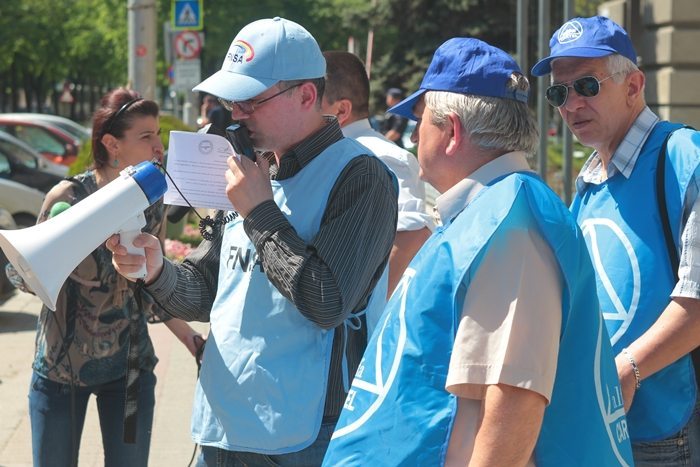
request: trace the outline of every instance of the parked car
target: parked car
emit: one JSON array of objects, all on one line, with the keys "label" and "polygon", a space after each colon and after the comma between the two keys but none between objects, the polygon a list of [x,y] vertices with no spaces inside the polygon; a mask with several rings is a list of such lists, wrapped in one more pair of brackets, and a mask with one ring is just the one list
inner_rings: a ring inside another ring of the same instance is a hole
[{"label": "parked car", "polygon": [[20,147],[13,143],[5,134],[0,137],[0,177],[9,180],[34,188],[44,193],[50,190],[54,185],[62,180],[63,176],[48,171],[44,168],[45,162],[42,158],[34,153],[27,151],[22,151]]},{"label": "parked car", "polygon": [[[5,302],[9,297],[13,295],[16,290],[9,280],[4,272],[6,264],[8,264],[8,260],[4,252],[0,249],[0,304]],[[18,228],[11,214],[7,210],[0,208],[0,229],[5,230],[12,230]]]},{"label": "parked car", "polygon": [[57,164],[48,160],[39,153],[23,142],[12,136],[4,132],[0,132],[0,149],[4,153],[9,153],[13,155],[26,166],[48,172],[60,176],[64,177],[68,175],[69,168],[64,165]]},{"label": "parked car", "polygon": [[91,138],[91,129],[88,128],[68,118],[56,115],[37,113],[6,113],[0,115],[3,118],[11,118],[21,120],[35,120],[48,123],[71,134],[82,143]]},{"label": "parked car", "polygon": [[53,125],[42,121],[28,119],[24,120],[16,118],[7,118],[0,115],[0,131],[8,133],[24,142],[53,162],[68,166],[76,160],[81,142],[73,136]]},{"label": "parked car", "polygon": [[0,208],[7,210],[11,215],[15,223],[18,228],[25,228],[35,225],[44,199],[45,193],[39,190],[5,178],[0,178]]}]

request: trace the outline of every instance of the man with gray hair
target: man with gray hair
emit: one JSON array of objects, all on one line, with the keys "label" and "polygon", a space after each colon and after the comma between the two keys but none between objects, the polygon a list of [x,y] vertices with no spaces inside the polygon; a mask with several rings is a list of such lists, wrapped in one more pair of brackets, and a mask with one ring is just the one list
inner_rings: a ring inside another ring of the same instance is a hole
[{"label": "man with gray hair", "polygon": [[691,353],[700,343],[700,202],[697,197],[700,186],[700,133],[676,123],[663,122],[647,107],[644,97],[645,75],[636,66],[637,54],[626,31],[608,18],[598,16],[587,18],[574,18],[561,26],[550,39],[551,54],[534,65],[532,73],[537,76],[551,73],[552,83],[545,95],[581,143],[595,149],[576,180],[576,195],[571,209],[582,228],[596,271],[598,296],[615,354],[636,465],[700,466],[700,415]]},{"label": "man with gray hair", "polygon": [[442,192],[436,203],[443,225],[431,236],[407,268],[373,334],[353,382],[323,465],[388,465],[510,466],[631,465],[631,451],[613,356],[595,296],[594,273],[580,229],[560,199],[529,169],[526,157],[534,151],[539,134],[527,103],[529,84],[512,58],[501,50],[473,38],[453,38],[438,47],[418,91],[390,110],[419,121],[414,135],[422,177]]}]

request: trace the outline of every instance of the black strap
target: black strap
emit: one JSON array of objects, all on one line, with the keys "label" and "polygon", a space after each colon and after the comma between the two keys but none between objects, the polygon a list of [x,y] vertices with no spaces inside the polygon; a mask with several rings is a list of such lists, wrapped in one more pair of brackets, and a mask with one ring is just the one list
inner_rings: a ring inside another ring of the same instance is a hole
[{"label": "black strap", "polygon": [[[656,175],[656,195],[658,210],[660,215],[666,247],[672,273],[675,285],[679,279],[678,272],[680,261],[679,254],[673,236],[668,213],[668,207],[665,194],[665,171],[667,148],[667,143],[675,130],[668,133],[662,145],[658,155]],[[696,385],[700,388],[700,346],[690,353],[695,372]],[[687,126],[683,128],[692,128]]]},{"label": "black strap", "polygon": [[667,143],[674,131],[668,133],[664,141],[658,154],[656,177],[656,194],[658,210],[660,215],[665,241],[672,272],[674,279],[674,283],[678,283],[679,254],[674,240],[669,218],[665,193],[665,172]]},{"label": "black strap", "polygon": [[[65,319],[66,323],[65,334],[62,339],[61,346],[57,355],[54,365],[52,369],[56,367],[67,355],[75,337],[75,327],[77,310],[79,306],[79,297],[77,284],[69,277],[66,282],[65,288],[66,294],[66,298]],[[65,179],[73,185],[73,192],[77,202],[82,200],[88,196],[88,193],[82,182],[72,176]],[[74,376],[71,373],[71,382]]]},{"label": "black strap", "polygon": [[133,444],[136,442],[137,428],[137,418],[140,364],[139,351],[139,329],[140,311],[143,305],[142,292],[144,281],[139,279],[136,284],[134,291],[137,306],[129,311],[129,344],[127,358],[127,368],[125,398],[123,432],[123,442],[129,444]]}]

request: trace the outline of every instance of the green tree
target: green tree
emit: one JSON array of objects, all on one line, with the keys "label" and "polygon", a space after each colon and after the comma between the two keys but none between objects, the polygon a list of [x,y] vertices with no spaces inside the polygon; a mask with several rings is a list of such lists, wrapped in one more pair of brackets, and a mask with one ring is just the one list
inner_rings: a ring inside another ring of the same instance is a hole
[{"label": "green tree", "polygon": [[[126,0],[24,0],[20,2],[2,2],[0,14],[0,38],[5,48],[0,61],[0,107],[4,110],[17,110],[19,106],[18,89],[23,89],[29,107],[42,110],[48,95],[55,91],[60,91],[63,81],[68,79],[77,85],[76,89],[81,92],[88,90],[93,92],[114,82],[125,82],[127,65],[126,58]],[[57,92],[53,103],[57,103]]]},{"label": "green tree", "polygon": [[[323,50],[347,49],[348,37],[354,37],[359,55],[364,59],[367,49],[367,37],[370,30],[374,32],[372,74],[375,102],[383,101],[382,91],[388,86],[400,86],[407,90],[416,88],[436,48],[446,39],[455,36],[472,36],[481,38],[510,52],[516,47],[514,36],[517,0],[299,0],[292,2],[281,0],[259,0],[253,3],[227,0],[204,0],[205,44],[202,53],[202,75],[206,77],[218,70],[233,38],[243,26],[257,19],[280,16],[299,22],[312,33]],[[23,0],[0,2],[0,40],[4,48],[0,58],[0,110],[16,110],[19,105],[18,89],[23,88],[32,106],[40,108],[52,93],[55,112],[62,82],[67,79],[74,83],[79,105],[73,108],[74,116],[81,119],[94,108],[97,97],[109,88],[126,83],[128,58],[127,21],[127,0]],[[164,56],[162,24],[170,19],[171,0],[158,0],[158,55],[159,84],[166,86],[165,72],[168,58]],[[593,15],[601,0],[576,0],[577,15]],[[531,55],[535,57],[536,12],[537,2],[530,0],[531,36]],[[562,1],[552,3],[552,24],[561,23]]]},{"label": "green tree", "polygon": [[355,6],[367,2],[362,0],[334,0],[330,1],[316,0],[298,0],[294,2],[288,2],[281,0],[259,0],[255,2],[233,2],[229,0],[204,0],[204,21],[205,43],[201,54],[203,76],[208,76],[219,70],[229,46],[237,33],[247,24],[255,20],[279,16],[299,23],[312,33],[322,49],[332,49],[345,48],[347,42],[348,26],[343,23],[343,12]]},{"label": "green tree", "polygon": [[[75,0],[73,4],[75,9],[74,14],[66,25],[68,54],[67,59],[68,69],[66,78],[77,84],[78,102],[88,102],[88,114],[95,107],[100,95],[113,86],[126,83],[128,62],[127,10],[125,0]],[[86,120],[85,110],[86,106],[81,106],[76,117],[81,120]]]}]

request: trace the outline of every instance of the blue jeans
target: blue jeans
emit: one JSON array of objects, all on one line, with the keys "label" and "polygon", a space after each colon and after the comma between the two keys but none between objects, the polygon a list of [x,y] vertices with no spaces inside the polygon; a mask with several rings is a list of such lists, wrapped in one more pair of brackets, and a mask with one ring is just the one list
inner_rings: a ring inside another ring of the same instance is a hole
[{"label": "blue jeans", "polygon": [[664,466],[673,467],[691,467],[700,466],[700,401],[696,406],[694,412],[686,426],[678,433],[664,440],[640,443],[633,443],[632,447],[635,466],[640,467],[660,467]]},{"label": "blue jeans", "polygon": [[29,404],[31,424],[33,461],[35,467],[69,467],[74,465],[73,456],[77,456],[89,398],[91,394],[95,395],[102,435],[105,467],[146,467],[148,460],[155,399],[154,392],[156,378],[152,371],[140,371],[139,381],[137,443],[133,444],[123,444],[123,424],[125,397],[125,378],[99,385],[83,387],[74,386],[74,410],[71,409],[71,389],[69,385],[54,382],[33,373],[29,394]]},{"label": "blue jeans", "polygon": [[211,446],[202,446],[197,462],[196,467],[279,467],[316,467],[321,465],[336,423],[322,423],[317,439],[312,445],[298,452],[276,455],[269,455],[254,453],[229,451]]}]

